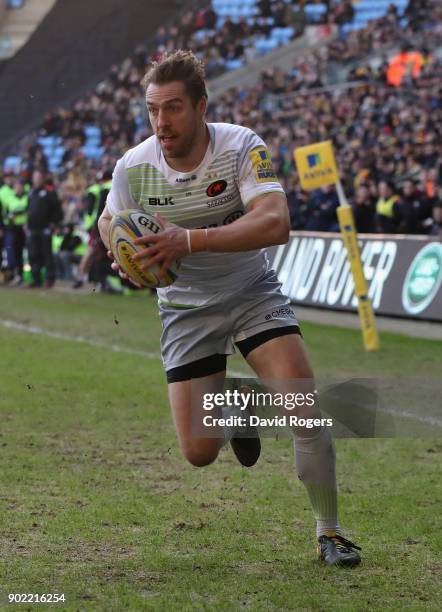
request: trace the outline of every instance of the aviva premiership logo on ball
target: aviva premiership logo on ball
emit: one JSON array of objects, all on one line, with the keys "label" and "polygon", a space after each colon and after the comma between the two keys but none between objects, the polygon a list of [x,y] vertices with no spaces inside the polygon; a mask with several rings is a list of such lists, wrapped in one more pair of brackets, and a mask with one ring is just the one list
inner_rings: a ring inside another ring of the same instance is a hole
[{"label": "aviva premiership logo on ball", "polygon": [[430,305],[437,293],[442,283],[442,245],[438,243],[432,243],[421,249],[412,261],[404,281],[402,292],[402,303],[405,310],[411,314],[417,314],[423,311]]}]

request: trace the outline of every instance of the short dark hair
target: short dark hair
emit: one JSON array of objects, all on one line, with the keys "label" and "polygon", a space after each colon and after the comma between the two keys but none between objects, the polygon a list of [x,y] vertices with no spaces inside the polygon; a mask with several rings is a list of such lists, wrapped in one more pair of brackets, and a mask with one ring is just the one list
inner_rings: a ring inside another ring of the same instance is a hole
[{"label": "short dark hair", "polygon": [[154,61],[148,69],[142,81],[142,84],[146,90],[150,84],[163,84],[175,81],[179,81],[184,83],[186,90],[195,105],[203,97],[208,98],[205,82],[205,72],[203,63],[190,51],[178,50],[177,51],[163,55],[158,61]]}]

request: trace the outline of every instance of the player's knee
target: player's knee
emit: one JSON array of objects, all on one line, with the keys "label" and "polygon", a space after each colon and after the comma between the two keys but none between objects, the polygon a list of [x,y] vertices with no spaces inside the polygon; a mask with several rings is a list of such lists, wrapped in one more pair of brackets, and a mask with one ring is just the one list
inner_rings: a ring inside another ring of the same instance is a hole
[{"label": "player's knee", "polygon": [[188,446],[183,448],[183,452],[187,460],[191,464],[196,467],[204,467],[213,463],[216,459],[218,455],[219,449],[217,448],[200,448],[193,446]]}]

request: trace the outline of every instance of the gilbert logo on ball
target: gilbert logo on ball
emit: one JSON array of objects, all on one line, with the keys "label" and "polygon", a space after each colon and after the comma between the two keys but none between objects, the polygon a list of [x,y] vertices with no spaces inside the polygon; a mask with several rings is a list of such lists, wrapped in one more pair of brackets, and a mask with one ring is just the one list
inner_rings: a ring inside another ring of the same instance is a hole
[{"label": "gilbert logo on ball", "polygon": [[148,247],[144,245],[138,245],[134,243],[134,239],[144,236],[157,234],[163,230],[161,226],[151,214],[135,209],[128,209],[114,216],[110,225],[109,238],[110,247],[116,261],[124,272],[134,281],[143,287],[156,288],[170,285],[176,280],[179,261],[174,262],[166,272],[166,278],[159,277],[160,266],[155,264],[145,271],[140,268],[140,262],[133,260],[133,255]]},{"label": "gilbert logo on ball", "polygon": [[417,314],[423,311],[431,304],[442,284],[442,244],[434,242],[427,245],[420,250],[412,261],[405,278],[402,291],[402,301],[404,309],[411,314]]}]

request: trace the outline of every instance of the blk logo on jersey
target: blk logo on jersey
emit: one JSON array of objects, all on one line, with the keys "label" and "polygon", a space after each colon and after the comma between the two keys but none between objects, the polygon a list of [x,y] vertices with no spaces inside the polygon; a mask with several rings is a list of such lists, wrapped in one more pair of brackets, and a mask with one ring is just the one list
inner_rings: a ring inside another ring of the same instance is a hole
[{"label": "blk logo on jersey", "polygon": [[219,195],[224,192],[227,186],[227,181],[223,180],[218,180],[210,184],[206,191],[207,195],[210,197],[214,197]]},{"label": "blk logo on jersey", "polygon": [[161,206],[174,205],[175,203],[172,197],[166,197],[162,198],[154,197],[149,197],[148,200],[148,204],[151,206]]}]

